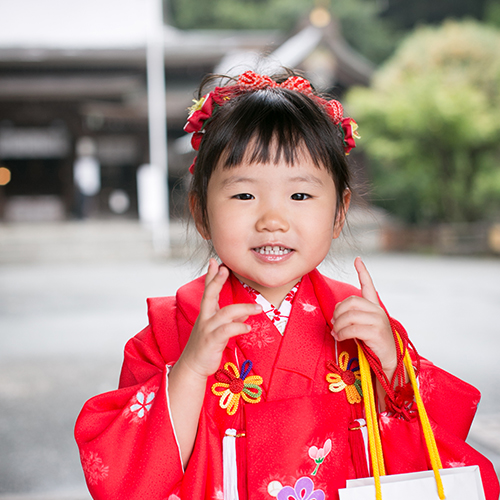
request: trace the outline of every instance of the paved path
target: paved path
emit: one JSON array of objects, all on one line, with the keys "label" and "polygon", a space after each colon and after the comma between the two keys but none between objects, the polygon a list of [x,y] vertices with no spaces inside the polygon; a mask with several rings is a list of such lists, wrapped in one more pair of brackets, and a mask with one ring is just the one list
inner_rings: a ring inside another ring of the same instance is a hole
[{"label": "paved path", "polygon": [[[93,395],[116,388],[124,342],[146,324],[145,297],[174,293],[179,286],[196,275],[196,266],[177,260],[151,262],[123,261],[115,264],[94,262],[32,265],[22,264],[0,267],[0,500],[88,500],[72,434],[75,419],[84,401]],[[478,386],[483,391],[483,398],[472,434],[472,441],[493,459],[500,470],[500,362],[500,328],[498,320],[500,301],[500,260],[374,254],[365,258],[380,294],[391,313],[403,322],[421,353],[446,369]],[[323,269],[327,274],[355,283],[351,255],[345,255]]]}]

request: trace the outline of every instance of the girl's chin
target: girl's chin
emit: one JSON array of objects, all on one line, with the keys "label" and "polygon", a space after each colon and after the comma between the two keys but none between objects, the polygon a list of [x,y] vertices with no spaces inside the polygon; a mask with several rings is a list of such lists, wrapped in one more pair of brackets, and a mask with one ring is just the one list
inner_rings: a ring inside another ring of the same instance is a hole
[{"label": "girl's chin", "polygon": [[276,280],[269,279],[269,277],[266,279],[256,279],[255,277],[251,278],[247,277],[234,273],[237,278],[241,281],[245,283],[258,291],[265,290],[278,290],[289,287],[291,289],[300,280],[300,276],[291,280],[276,279]]}]

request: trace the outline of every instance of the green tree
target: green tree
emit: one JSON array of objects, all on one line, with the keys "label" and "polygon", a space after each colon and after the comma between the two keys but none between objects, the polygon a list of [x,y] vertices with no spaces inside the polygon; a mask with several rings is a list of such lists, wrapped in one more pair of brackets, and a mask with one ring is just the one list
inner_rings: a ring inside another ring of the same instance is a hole
[{"label": "green tree", "polygon": [[379,3],[373,0],[214,0],[169,0],[169,18],[173,24],[182,29],[273,29],[285,32],[293,31],[304,17],[308,16],[311,10],[316,6],[327,7],[340,22],[344,36],[351,45],[366,57],[376,63],[383,61],[392,53],[400,37],[399,32],[393,28],[390,20],[379,17],[380,10]]},{"label": "green tree", "polygon": [[282,29],[287,30],[292,29],[299,18],[310,10],[314,4],[314,0],[201,0],[169,0],[173,23],[180,28],[185,29]]},{"label": "green tree", "polygon": [[382,15],[391,19],[399,26],[405,29],[409,29],[421,24],[437,24],[448,18],[459,19],[467,17],[483,20],[484,16],[485,8],[488,3],[497,0],[429,0],[385,0],[385,8]]},{"label": "green tree", "polygon": [[477,22],[449,22],[439,27],[423,27],[418,29],[405,40],[395,54],[375,75],[371,88],[354,88],[347,96],[348,112],[358,120],[362,139],[360,143],[371,159],[374,183],[373,200],[413,223],[444,221],[468,221],[490,216],[500,209],[500,170],[498,166],[500,146],[500,32]]},{"label": "green tree", "polygon": [[377,64],[387,59],[394,51],[397,45],[402,39],[403,31],[395,28],[393,21],[389,18],[384,18],[380,15],[382,11],[381,3],[375,0],[330,0],[330,9],[340,22],[343,35],[350,45],[371,61]]},{"label": "green tree", "polygon": [[500,0],[488,0],[487,5],[486,3],[485,10],[484,21],[497,27],[500,27]]}]

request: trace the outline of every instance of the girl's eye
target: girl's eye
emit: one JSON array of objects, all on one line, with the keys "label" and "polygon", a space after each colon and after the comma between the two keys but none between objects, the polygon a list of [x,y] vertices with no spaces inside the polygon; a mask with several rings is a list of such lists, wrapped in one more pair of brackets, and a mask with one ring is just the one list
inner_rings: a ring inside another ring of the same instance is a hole
[{"label": "girl's eye", "polygon": [[236,195],[232,197],[239,200],[249,200],[254,199],[253,195],[252,195],[248,193],[242,193]]},{"label": "girl's eye", "polygon": [[291,200],[302,201],[312,197],[311,196],[305,193],[296,193],[291,196]]}]

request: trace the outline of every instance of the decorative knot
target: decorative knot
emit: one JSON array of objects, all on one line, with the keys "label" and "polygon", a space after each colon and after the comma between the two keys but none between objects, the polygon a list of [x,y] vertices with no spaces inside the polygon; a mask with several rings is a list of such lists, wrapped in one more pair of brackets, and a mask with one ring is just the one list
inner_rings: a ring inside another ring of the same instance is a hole
[{"label": "decorative knot", "polygon": [[395,418],[399,418],[408,421],[413,420],[419,414],[414,403],[414,392],[410,381],[401,386],[397,386],[394,390],[394,398],[386,397],[385,399],[387,411],[391,413]]},{"label": "decorative knot", "polygon": [[241,368],[241,374],[236,365],[230,362],[225,363],[224,368],[217,370],[214,376],[217,382],[212,385],[211,389],[213,394],[220,397],[219,404],[221,408],[225,409],[230,416],[237,412],[241,397],[246,402],[254,404],[261,402],[262,390],[261,385],[263,381],[262,377],[256,375],[248,376],[253,366],[251,360],[245,360]]},{"label": "decorative knot", "polygon": [[244,385],[244,381],[240,378],[236,378],[230,383],[229,388],[229,390],[234,394],[238,394],[243,391]]},{"label": "decorative knot", "polygon": [[342,381],[347,385],[351,385],[355,384],[356,378],[355,374],[350,370],[346,370],[348,371],[344,371],[341,375]]},{"label": "decorative knot", "polygon": [[361,375],[360,375],[358,359],[356,358],[349,359],[349,354],[344,350],[339,357],[339,362],[338,366],[334,361],[331,360],[327,362],[327,368],[332,371],[326,375],[326,380],[330,383],[329,390],[333,392],[338,392],[345,390],[347,399],[350,404],[353,404],[361,402],[362,393],[361,386]]}]

